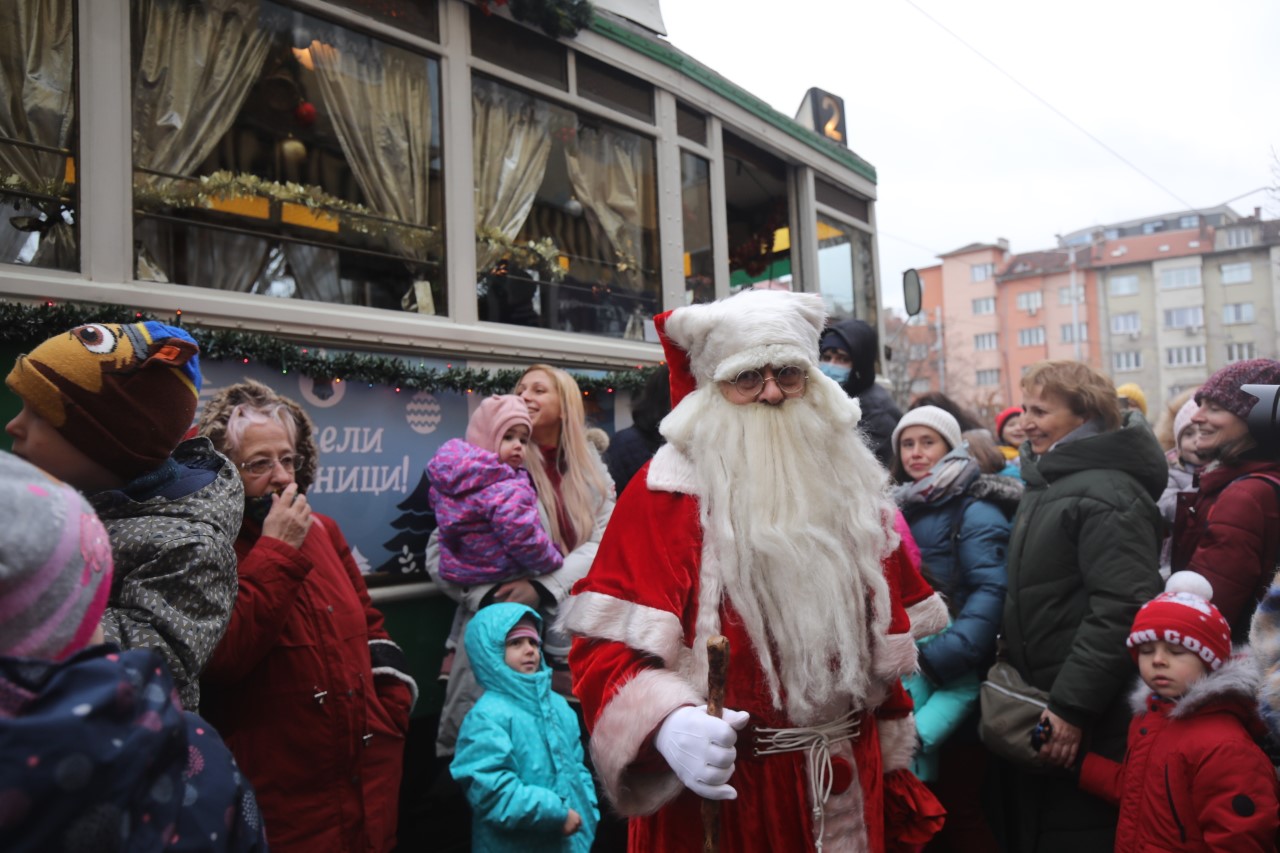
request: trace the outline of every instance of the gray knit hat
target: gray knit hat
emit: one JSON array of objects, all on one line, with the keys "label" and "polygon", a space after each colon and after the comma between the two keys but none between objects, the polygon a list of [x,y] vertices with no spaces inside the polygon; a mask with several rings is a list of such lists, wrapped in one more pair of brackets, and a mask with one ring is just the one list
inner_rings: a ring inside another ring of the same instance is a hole
[{"label": "gray knit hat", "polygon": [[943,409],[935,406],[921,406],[907,412],[899,421],[892,434],[891,443],[895,454],[899,452],[898,442],[901,432],[911,426],[924,426],[932,429],[942,436],[952,450],[958,447],[962,440],[961,429],[956,418]]},{"label": "gray knit hat", "polygon": [[112,559],[109,537],[95,513],[80,493],[16,456],[0,450],[0,550],[0,655],[60,660],[85,647],[101,619],[111,587]]}]

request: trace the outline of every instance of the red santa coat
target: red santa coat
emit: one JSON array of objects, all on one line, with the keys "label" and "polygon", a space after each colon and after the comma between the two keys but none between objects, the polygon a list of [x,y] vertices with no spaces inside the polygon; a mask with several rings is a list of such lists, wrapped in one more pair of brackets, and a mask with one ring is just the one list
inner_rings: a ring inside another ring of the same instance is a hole
[{"label": "red santa coat", "polygon": [[237,540],[239,590],[229,626],[202,675],[202,713],[216,727],[255,788],[272,850],[314,853],[384,853],[394,847],[404,743],[412,697],[400,650],[391,642],[336,522],[317,513],[300,550],[272,537],[259,537],[257,526],[248,521]]},{"label": "red santa coat", "polygon": [[[653,734],[671,710],[706,702],[706,687],[692,679],[691,647],[696,635],[702,541],[697,502],[688,493],[631,488],[622,496],[589,575],[575,587],[567,623],[576,635],[570,659],[575,694],[582,702],[597,772],[619,812],[633,816],[628,843],[632,851],[701,851],[700,798],[686,790],[651,743]],[[785,713],[775,709],[751,640],[730,604],[720,611],[721,632],[729,639],[731,651],[725,706],[751,714],[749,729],[739,735],[736,769],[730,781],[739,798],[721,804],[721,844],[724,851],[767,851],[813,849],[815,845],[809,770],[803,751],[762,757],[752,755],[752,727],[793,727]],[[898,678],[915,667],[915,651],[908,616],[898,600],[900,587],[914,572],[901,549],[891,557],[887,600],[872,602],[876,612],[889,612],[888,633],[874,643],[875,659],[869,662],[880,686],[878,707],[861,710],[857,737],[832,745],[832,756],[856,768],[857,782],[828,798],[824,821],[823,850],[884,851],[883,773],[907,766],[915,741],[908,698]],[[927,585],[916,594],[928,599]]]},{"label": "red santa coat", "polygon": [[1258,674],[1253,660],[1238,658],[1197,682],[1184,698],[1173,703],[1155,696],[1142,684],[1133,696],[1135,715],[1130,725],[1124,764],[1091,753],[1085,757],[1080,778],[1081,788],[1120,806],[1120,813],[1114,853],[1140,853],[1144,851],[1217,851],[1247,853],[1276,850],[1278,787],[1273,765],[1252,738],[1264,734],[1255,709]]}]

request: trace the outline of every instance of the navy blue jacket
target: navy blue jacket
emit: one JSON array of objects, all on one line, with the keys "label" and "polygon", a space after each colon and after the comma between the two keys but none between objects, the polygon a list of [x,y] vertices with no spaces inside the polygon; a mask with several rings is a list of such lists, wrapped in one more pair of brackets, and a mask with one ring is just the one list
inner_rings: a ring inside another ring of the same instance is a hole
[{"label": "navy blue jacket", "polygon": [[969,672],[984,670],[994,656],[1007,586],[1006,553],[1011,531],[1011,518],[1023,485],[1020,481],[998,475],[980,475],[965,492],[936,503],[908,505],[903,510],[932,584],[948,599],[955,623],[931,642],[920,647],[920,667],[935,684],[946,684]]}]

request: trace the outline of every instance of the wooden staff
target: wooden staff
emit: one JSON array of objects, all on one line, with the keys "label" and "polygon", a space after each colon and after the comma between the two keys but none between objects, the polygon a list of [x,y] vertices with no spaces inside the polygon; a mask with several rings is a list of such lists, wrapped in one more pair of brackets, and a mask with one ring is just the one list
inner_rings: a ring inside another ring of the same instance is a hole
[{"label": "wooden staff", "polygon": [[[729,641],[722,635],[715,635],[707,639],[708,671],[708,691],[707,714],[718,718],[722,717],[729,656]],[[719,853],[720,810],[720,802],[715,800],[704,800],[701,804],[701,812],[704,834],[704,853]]]}]

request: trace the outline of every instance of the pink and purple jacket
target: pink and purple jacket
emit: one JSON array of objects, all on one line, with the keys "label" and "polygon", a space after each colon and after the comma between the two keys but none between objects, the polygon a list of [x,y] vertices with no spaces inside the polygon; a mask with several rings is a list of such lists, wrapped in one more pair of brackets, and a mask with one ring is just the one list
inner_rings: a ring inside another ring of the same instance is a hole
[{"label": "pink and purple jacket", "polygon": [[460,439],[448,440],[426,466],[430,484],[429,500],[435,512],[440,536],[440,577],[451,582],[466,585],[503,582],[553,572],[563,565],[563,557],[541,525],[536,493],[527,472],[504,464],[496,454]]}]

